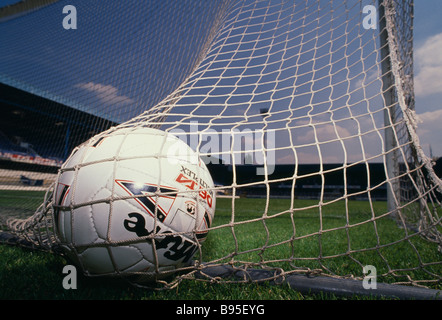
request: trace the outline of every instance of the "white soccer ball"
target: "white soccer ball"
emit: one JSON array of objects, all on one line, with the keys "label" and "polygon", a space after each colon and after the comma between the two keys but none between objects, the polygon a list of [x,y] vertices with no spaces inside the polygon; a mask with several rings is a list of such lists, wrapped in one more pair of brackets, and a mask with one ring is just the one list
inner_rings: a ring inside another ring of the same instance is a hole
[{"label": "white soccer ball", "polygon": [[153,128],[127,128],[113,131],[104,135],[98,135],[76,148],[62,167],[54,191],[53,204],[56,233],[65,252],[90,275],[137,274],[152,276],[173,270],[189,263],[201,243],[205,240],[214,217],[216,199],[212,178],[206,166],[186,143],[171,134]]}]

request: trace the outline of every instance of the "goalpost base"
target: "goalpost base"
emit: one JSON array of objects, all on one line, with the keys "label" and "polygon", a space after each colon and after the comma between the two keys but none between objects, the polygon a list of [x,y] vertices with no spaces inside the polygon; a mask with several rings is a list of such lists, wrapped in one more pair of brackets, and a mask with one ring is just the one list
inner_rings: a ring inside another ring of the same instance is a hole
[{"label": "goalpost base", "polygon": [[283,277],[279,277],[274,271],[255,269],[250,269],[246,271],[226,265],[205,267],[201,271],[196,274],[196,278],[203,279],[230,278],[236,280],[240,280],[258,282],[266,282],[277,285],[288,285],[290,288],[303,294],[325,294],[343,297],[359,296],[372,297],[377,299],[384,298],[389,299],[412,300],[442,300],[442,291],[438,290],[419,287],[382,283],[377,283],[376,289],[364,289],[362,281],[351,279],[334,278],[325,276],[302,274],[294,274]]}]

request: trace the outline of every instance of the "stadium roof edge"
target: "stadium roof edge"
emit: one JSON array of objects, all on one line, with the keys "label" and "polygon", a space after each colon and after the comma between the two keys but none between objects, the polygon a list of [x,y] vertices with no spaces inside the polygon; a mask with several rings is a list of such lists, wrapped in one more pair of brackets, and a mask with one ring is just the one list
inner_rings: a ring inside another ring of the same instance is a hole
[{"label": "stadium roof edge", "polygon": [[51,4],[60,1],[58,0],[35,0],[31,1],[23,0],[19,2],[8,6],[0,7],[0,23],[9,20],[13,19],[28,13],[34,11]]},{"label": "stadium roof edge", "polygon": [[[76,118],[69,117],[74,113],[77,114],[85,114],[95,121],[99,120],[108,122],[114,125],[118,124],[109,120],[89,113],[83,110],[68,104],[36,94],[20,88],[6,84],[0,81],[0,101],[24,109],[30,110],[39,114],[70,121],[78,125],[85,127],[89,127],[85,122],[73,120]],[[39,108],[37,108],[26,103],[31,100],[35,103],[33,104],[38,104]],[[61,109],[63,109],[62,113],[57,112]]]},{"label": "stadium roof edge", "polygon": [[39,90],[32,86],[21,82],[15,79],[12,79],[5,75],[0,74],[0,85],[5,85],[9,87],[14,88],[41,98],[50,101],[81,111],[92,115],[85,106],[66,98],[59,96],[53,94],[49,92]]},{"label": "stadium roof edge", "polygon": [[0,120],[0,129],[10,137],[15,136],[21,137],[26,142],[31,143],[34,147],[38,145],[37,150],[44,150],[53,157],[62,158],[66,158],[72,148],[88,139],[92,136],[118,124],[101,117],[84,112],[63,104],[5,84],[0,82],[0,106],[3,114]]}]

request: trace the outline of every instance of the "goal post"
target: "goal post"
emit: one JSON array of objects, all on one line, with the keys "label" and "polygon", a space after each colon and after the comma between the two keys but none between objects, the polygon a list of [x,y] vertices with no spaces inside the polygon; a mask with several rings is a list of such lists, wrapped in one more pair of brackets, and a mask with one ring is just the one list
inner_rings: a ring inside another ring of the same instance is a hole
[{"label": "goal post", "polygon": [[[391,70],[390,55],[388,43],[388,33],[386,28],[385,7],[383,1],[379,0],[379,27],[381,31],[380,34],[380,38],[382,65],[382,71],[383,77],[382,79],[383,85],[382,89],[384,93],[385,106],[392,106],[394,99],[393,86]],[[394,132],[392,127],[391,127],[394,122],[394,109],[391,107],[384,110],[384,122],[386,127],[385,134],[385,142],[387,154],[386,157],[387,177],[392,177],[397,175],[398,169],[394,150],[396,146],[394,138]],[[387,203],[389,211],[394,211],[396,207],[395,198],[397,199],[394,191],[399,189],[391,184],[387,188]]]},{"label": "goal post", "polygon": [[[192,262],[158,284],[171,288],[185,280],[234,283],[266,280],[290,285],[315,288],[332,293],[375,294],[361,286],[367,278],[366,266],[374,267],[379,284],[376,294],[403,297],[438,297],[442,272],[441,196],[442,182],[433,170],[431,160],[422,150],[417,134],[413,82],[413,0],[354,0],[338,1],[316,0],[227,0],[223,1],[165,1],[155,5],[130,1],[125,4],[99,5],[83,4],[77,30],[58,30],[45,37],[32,32],[28,41],[36,53],[35,61],[24,52],[21,59],[33,72],[26,73],[19,63],[0,50],[0,58],[11,63],[0,71],[0,82],[5,93],[2,103],[15,115],[38,118],[45,129],[19,133],[34,141],[33,146],[43,148],[48,144],[34,136],[58,131],[70,118],[69,136],[60,136],[52,153],[61,154],[77,140],[98,142],[109,135],[141,127],[160,129],[185,141],[208,167],[214,182],[213,189],[199,181],[199,172],[183,172],[204,192],[217,195],[216,211],[205,242],[197,245]],[[22,155],[21,162],[11,156],[5,163],[17,165],[0,170],[1,197],[17,197],[13,205],[5,200],[0,206],[3,232],[0,236],[2,242],[41,248],[58,254],[62,243],[54,229],[55,213],[63,207],[55,199],[54,185],[28,172],[43,168]],[[30,27],[38,20],[43,30],[54,30],[52,18],[65,5],[64,1],[48,1],[42,9],[0,22],[0,41],[10,46],[13,52],[23,52],[23,45],[15,39],[17,29]],[[71,208],[116,204],[123,200],[111,191],[108,197],[88,203],[70,203]],[[44,193],[37,209],[35,199],[27,204],[22,201],[23,192],[35,191],[38,180]],[[118,269],[109,276],[140,279],[144,272]],[[64,57],[68,52],[76,67],[65,82]],[[66,168],[52,165],[52,183],[65,171],[78,171],[77,167]],[[103,240],[109,251],[122,245],[109,237]],[[35,212],[27,218],[17,217],[17,212]],[[112,159],[116,163],[125,157],[121,155]],[[56,43],[66,44],[55,52]],[[75,40],[76,46],[66,40],[68,36]],[[38,101],[38,106],[22,106]]]}]

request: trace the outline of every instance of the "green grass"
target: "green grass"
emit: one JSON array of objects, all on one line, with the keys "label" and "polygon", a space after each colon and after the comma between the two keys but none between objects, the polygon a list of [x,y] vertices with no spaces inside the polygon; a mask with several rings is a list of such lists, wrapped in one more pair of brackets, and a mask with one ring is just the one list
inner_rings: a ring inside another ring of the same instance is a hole
[{"label": "green grass", "polygon": [[30,215],[32,215],[42,202],[44,198],[45,192],[41,191],[28,191],[4,190],[0,190],[0,218],[3,216],[12,216],[20,218],[24,218]]},{"label": "green grass", "polygon": [[[395,269],[407,269],[394,273],[399,276],[407,274],[414,279],[434,279],[434,274],[441,276],[442,268],[440,264],[430,264],[442,260],[436,244],[428,242],[417,236],[406,238],[407,230],[398,227],[395,221],[382,215],[386,213],[386,202],[373,202],[374,217],[367,201],[348,201],[348,213],[344,202],[329,203],[319,208],[316,201],[295,200],[292,209],[290,200],[282,199],[238,199],[234,201],[236,215],[232,216],[232,199],[218,199],[214,227],[203,246],[202,257],[198,253],[194,258],[206,261],[233,262],[245,261],[255,267],[259,263],[282,268],[287,271],[307,268],[314,269],[325,267],[342,276],[351,274],[362,277],[362,265],[375,265],[379,276]],[[184,279],[175,289],[159,291],[133,287],[123,280],[114,280],[85,277],[78,274],[78,290],[65,290],[62,286],[63,279],[66,275],[62,273],[63,267],[70,262],[59,256],[2,245],[0,249],[0,299],[95,299],[204,300],[216,299],[279,300],[334,299],[339,297],[319,295],[303,295],[285,286],[274,286],[267,284],[217,284]],[[2,192],[0,194],[0,207],[18,211],[26,206],[24,201],[17,203],[17,199],[27,199],[29,206],[38,206],[40,194]],[[383,282],[394,282],[406,279],[388,274],[377,279]],[[435,284],[432,288],[441,289],[441,284]]]},{"label": "green grass", "polygon": [[[329,203],[318,209],[316,201],[296,200],[291,211],[290,200],[280,199],[273,199],[268,203],[263,199],[241,199],[235,202],[235,227],[212,230],[204,249],[202,261],[217,259],[221,261],[230,261],[232,252],[236,253],[235,260],[256,262],[272,260],[286,260],[268,264],[290,270],[301,268],[317,269],[325,266],[337,274],[344,276],[350,274],[363,277],[361,265],[375,265],[379,274],[388,273],[390,269],[412,269],[422,264],[441,261],[441,257],[436,244],[430,243],[417,236],[406,237],[414,233],[397,226],[396,221],[384,215],[387,211],[385,202],[373,202],[374,217],[367,201],[350,201],[348,205],[349,209],[346,215],[344,202]],[[215,225],[228,225],[232,220],[230,200],[219,199]],[[442,267],[439,265],[425,267],[426,271],[418,271],[410,272],[416,277],[423,279],[432,279],[427,271],[442,275]],[[245,224],[241,222],[261,217],[264,213],[267,205],[267,219]],[[383,281],[390,282],[401,281],[401,278],[387,277]],[[263,246],[268,246],[264,253],[260,250]],[[397,271],[397,275],[411,273]]]}]

